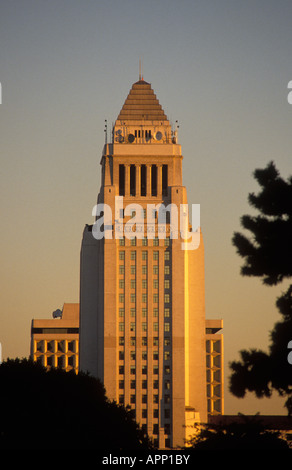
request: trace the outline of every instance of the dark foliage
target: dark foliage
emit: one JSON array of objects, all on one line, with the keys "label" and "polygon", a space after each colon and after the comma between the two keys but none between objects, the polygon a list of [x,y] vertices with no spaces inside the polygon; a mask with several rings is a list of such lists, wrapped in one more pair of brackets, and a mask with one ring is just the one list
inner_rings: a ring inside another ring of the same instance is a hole
[{"label": "dark foliage", "polygon": [[[265,169],[258,169],[253,173],[261,188],[259,195],[249,194],[249,204],[260,211],[261,215],[254,217],[246,215],[241,218],[242,227],[251,232],[250,239],[239,233],[235,233],[232,240],[240,256],[246,260],[241,270],[242,275],[261,277],[265,285],[275,285],[292,276],[292,176],[284,182],[272,161]],[[247,390],[255,393],[257,397],[271,396],[273,390],[277,390],[279,394],[287,396],[286,406],[289,414],[292,414],[292,401],[290,397],[292,390],[292,368],[287,359],[288,351],[287,346],[292,337],[292,284],[287,291],[278,298],[276,304],[283,317],[282,321],[276,323],[270,335],[271,342],[268,354],[255,349],[240,352],[241,361],[231,363],[230,392],[239,397],[244,397]]]},{"label": "dark foliage", "polygon": [[111,450],[146,449],[151,446],[132,416],[132,412],[108,400],[102,385],[98,380],[84,373],[66,372],[61,369],[51,369],[47,371],[43,366],[26,359],[17,359],[4,361],[0,366],[0,449],[75,449]]},{"label": "dark foliage", "polygon": [[266,430],[264,428],[258,419],[244,417],[241,421],[223,425],[207,425],[198,431],[189,442],[194,450],[289,450],[287,442],[280,437],[278,433]]},{"label": "dark foliage", "polygon": [[237,249],[238,254],[245,259],[245,263],[241,269],[241,273],[246,276],[255,276],[262,277],[265,284],[270,285],[274,285],[292,276],[292,254],[291,245],[292,223],[292,177],[286,182],[280,176],[273,162],[272,162],[264,169],[259,169],[255,170],[254,175],[261,187],[261,191],[257,196],[253,193],[249,194],[248,199],[250,204],[258,210],[261,214],[253,217],[245,214],[241,219],[241,223],[243,228],[251,232],[251,237],[249,238],[240,233],[236,232],[233,237],[233,243]]}]

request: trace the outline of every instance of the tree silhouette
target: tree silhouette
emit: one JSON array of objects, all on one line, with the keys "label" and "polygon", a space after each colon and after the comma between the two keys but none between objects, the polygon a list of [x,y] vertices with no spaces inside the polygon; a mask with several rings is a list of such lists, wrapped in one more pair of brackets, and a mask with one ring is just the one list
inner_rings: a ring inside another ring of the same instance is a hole
[{"label": "tree silhouette", "polygon": [[54,369],[46,370],[43,366],[28,359],[9,359],[0,365],[0,449],[32,449],[36,450],[45,449],[70,449],[74,450],[87,449],[107,451],[134,449],[141,450],[151,448],[151,444],[134,419],[131,411],[107,399],[103,385],[96,379],[84,373],[66,372],[61,369]]},{"label": "tree silhouette", "polygon": [[287,442],[281,438],[279,432],[267,430],[257,416],[253,417],[239,416],[234,421],[227,424],[222,423],[216,424],[209,424],[204,426],[200,425],[195,434],[187,442],[188,446],[195,450],[283,450],[289,450]]},{"label": "tree silhouette", "polygon": [[[260,215],[254,216],[244,215],[241,219],[241,226],[250,232],[249,238],[238,232],[234,233],[232,241],[238,252],[245,262],[241,269],[241,275],[261,277],[265,285],[277,285],[292,276],[292,176],[286,181],[281,178],[273,162],[270,162],[265,169],[256,169],[253,175],[261,187],[259,194],[250,193],[248,197],[249,204],[259,211]],[[235,396],[244,397],[247,390],[255,393],[257,397],[271,396],[273,390],[277,390],[279,394],[287,396],[286,406],[289,414],[292,414],[292,367],[287,360],[288,351],[287,346],[292,337],[292,284],[277,300],[276,305],[283,317],[282,321],[276,323],[270,335],[271,342],[268,353],[255,349],[240,351],[241,360],[232,362],[229,366],[233,372],[230,378],[230,390]]]}]

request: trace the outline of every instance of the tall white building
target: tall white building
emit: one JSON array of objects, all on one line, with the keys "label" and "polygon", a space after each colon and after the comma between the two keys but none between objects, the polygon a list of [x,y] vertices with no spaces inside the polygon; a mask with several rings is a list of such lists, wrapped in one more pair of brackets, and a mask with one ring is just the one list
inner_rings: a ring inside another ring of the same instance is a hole
[{"label": "tall white building", "polygon": [[[156,442],[160,448],[184,445],[184,440],[193,429],[187,427],[195,422],[207,422],[206,369],[206,339],[204,273],[204,250],[202,234],[198,232],[196,236],[200,243],[196,249],[184,249],[180,225],[175,225],[174,220],[180,221],[180,208],[188,205],[187,192],[182,180],[182,155],[176,132],[171,126],[149,83],[140,78],[132,87],[115,123],[111,142],[105,144],[101,158],[102,176],[97,202],[104,205],[104,213],[97,212],[97,223],[84,229],[81,252],[80,307],[80,368],[101,379],[104,384],[108,397],[135,409],[136,419]],[[160,205],[172,207],[173,220],[166,215],[166,222],[162,231],[154,207]],[[103,220],[107,235],[101,236],[99,230]],[[177,208],[179,219],[174,219]],[[116,204],[122,201],[123,208]]]}]

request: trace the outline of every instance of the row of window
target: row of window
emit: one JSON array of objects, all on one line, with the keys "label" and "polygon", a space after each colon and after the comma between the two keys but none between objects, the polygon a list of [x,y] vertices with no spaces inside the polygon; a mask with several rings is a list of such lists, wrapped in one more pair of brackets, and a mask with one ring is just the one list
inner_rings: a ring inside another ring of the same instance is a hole
[{"label": "row of window", "polygon": [[[170,303],[170,294],[164,294],[164,303],[166,304]],[[159,295],[160,294],[156,293],[154,294],[153,295],[153,303],[158,303],[159,301]],[[135,293],[131,293],[130,296],[130,301],[131,303],[135,303],[136,301],[136,295]],[[119,301],[120,303],[124,303],[125,299],[125,295],[124,293],[120,293],[119,296]],[[142,303],[147,303],[147,295],[146,293],[142,293]]]},{"label": "row of window", "polygon": [[[136,265],[134,264],[130,266],[130,274],[136,275]],[[170,267],[169,265],[165,265],[164,268],[164,273],[165,275],[169,275],[170,273]],[[142,264],[142,275],[148,273],[148,267],[145,263],[143,266]],[[153,265],[153,273],[154,275],[159,273],[159,269],[158,265]],[[125,269],[124,265],[120,265],[119,274],[123,274],[125,273]],[[145,281],[144,279],[142,282]]]},{"label": "row of window", "polygon": [[[170,260],[170,251],[166,250],[165,252],[164,250],[164,258],[166,261]],[[119,259],[121,260],[125,260],[125,251],[121,250],[119,252]],[[135,260],[136,258],[136,251],[134,250],[133,249],[130,253],[130,258],[131,260]],[[144,250],[143,252],[142,250],[142,260],[147,260],[148,256],[148,251]],[[159,258],[159,251],[155,251],[157,250],[153,251],[153,260],[158,260]]]},{"label": "row of window", "polygon": [[[155,246],[159,246],[159,239],[160,238],[156,237],[152,239],[152,245]],[[138,238],[134,237],[130,239],[130,245],[132,246],[136,246],[137,244],[137,239]],[[165,237],[164,240],[164,246],[170,246],[170,237]],[[146,237],[145,236],[142,240],[142,246],[148,246],[148,238]],[[125,246],[125,237],[119,239],[119,245],[121,246]],[[144,219],[146,216],[146,212],[144,212]]]},{"label": "row of window", "polygon": [[[157,196],[158,186],[158,167],[154,164],[147,167],[145,164],[141,165],[140,170],[139,181],[136,174],[136,167],[133,163],[130,167],[129,176],[129,185],[128,189],[131,196],[135,196],[139,192],[143,196]],[[125,196],[126,184],[126,172],[125,165],[121,164],[119,166],[119,195]],[[162,194],[165,195],[167,194],[168,181],[168,166],[163,164],[162,169],[161,180],[161,184]],[[151,187],[149,189],[149,194],[147,194],[147,179],[150,175],[147,177],[147,170],[151,172]]]},{"label": "row of window", "polygon": [[[170,351],[164,351],[164,360],[169,362],[170,358]],[[168,374],[169,372],[170,374],[170,365],[166,364],[164,367],[164,372]],[[131,375],[136,373],[135,365],[131,365],[130,367],[130,371]],[[142,374],[147,374],[147,365],[142,365]],[[124,355],[123,351],[119,351],[119,358],[121,361],[124,360]],[[119,368],[119,374],[124,374],[124,365],[120,365]],[[147,360],[147,352],[142,352],[142,360]],[[135,360],[136,358],[135,352],[133,352],[133,356],[131,351],[131,354],[131,360]],[[155,365],[153,370],[157,370],[157,372],[153,372],[158,374],[158,368],[159,367]],[[154,356],[155,353],[153,353],[154,360],[158,360],[158,353],[157,351],[157,356]]]},{"label": "row of window", "polygon": [[[169,373],[170,375],[170,365],[165,365],[164,368],[164,374],[168,375]],[[159,367],[156,365],[154,365],[153,368],[153,374],[156,375],[159,373]],[[147,367],[148,366],[144,365],[142,367],[142,374],[147,374]],[[124,374],[124,366],[120,365],[122,366],[119,366],[119,374]],[[119,359],[122,360],[124,359],[124,355],[123,351],[120,351]],[[131,366],[131,374],[135,374],[135,366]],[[146,387],[141,386],[143,387],[141,388],[147,388],[147,381],[145,381],[146,383]],[[134,380],[135,381],[131,381],[134,385],[136,381]],[[135,360],[135,358],[131,357],[132,360]],[[135,385],[132,387],[130,388],[135,388]],[[135,357],[135,352],[134,355]]]},{"label": "row of window", "polygon": [[[131,336],[130,339],[130,346],[136,346],[136,338],[135,336]],[[148,342],[148,338],[145,336],[141,338],[142,344],[142,346],[147,346]],[[170,339],[169,337],[165,337],[164,340],[164,346],[166,347],[170,346]],[[120,346],[124,346],[125,342],[125,340],[124,336],[120,336],[119,339],[119,344]],[[157,337],[153,337],[153,346],[159,346],[159,338]]]},{"label": "row of window", "polygon": [[[136,330],[136,322],[130,322],[130,330],[131,332],[135,332]],[[125,323],[123,322],[119,322],[119,330],[120,332],[124,332],[125,330]],[[164,331],[166,332],[170,332],[170,323],[166,322],[165,324],[164,322]],[[142,332],[146,332],[147,330],[147,322],[142,322],[141,326]],[[159,326],[158,322],[154,322],[153,325],[153,331],[159,331]]]},{"label": "row of window", "polygon": [[[124,289],[125,287],[125,280],[123,279],[119,279],[119,287],[120,289]],[[153,287],[154,289],[158,289],[159,287],[159,280],[157,279],[153,279]],[[136,287],[136,281],[135,279],[131,279],[130,282],[130,287],[131,289],[135,289]],[[170,281],[169,279],[165,279],[164,282],[164,287],[165,289],[169,289],[170,287]],[[143,289],[147,289],[147,279],[142,279],[142,287]]]},{"label": "row of window", "polygon": [[[124,317],[125,315],[125,309],[124,307],[120,307],[119,310],[119,317]],[[170,308],[164,308],[164,317],[169,318],[170,316]],[[130,308],[130,315],[131,317],[135,317],[136,315],[136,308]],[[148,309],[146,308],[142,308],[142,318],[143,318],[147,317]],[[153,307],[153,317],[158,317],[159,311],[159,309],[155,307],[154,309]]]}]

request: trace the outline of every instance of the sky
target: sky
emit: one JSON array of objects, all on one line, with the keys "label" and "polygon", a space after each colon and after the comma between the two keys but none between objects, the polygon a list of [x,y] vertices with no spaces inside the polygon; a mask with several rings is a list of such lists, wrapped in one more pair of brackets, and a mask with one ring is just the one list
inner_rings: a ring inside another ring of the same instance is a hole
[{"label": "sky", "polygon": [[276,299],[286,286],[266,287],[259,279],[242,277],[239,270],[243,262],[231,242],[233,232],[240,230],[241,215],[254,213],[247,201],[248,193],[260,191],[252,173],[273,161],[284,179],[292,174],[291,143],[292,106],[288,101],[288,84],[292,77],[291,45],[292,41],[292,4],[290,0],[237,0],[146,0],[81,0],[0,0],[0,81],[1,85],[0,124],[0,208],[1,212],[0,265],[1,298],[0,337],[3,358],[29,357],[31,319],[52,318],[52,312],[67,302],[79,302],[79,268],[82,234],[85,224],[93,222],[92,212],[100,185],[100,160],[104,142],[104,122],[114,123],[132,85],[139,77],[139,59],[143,64],[143,77],[150,83],[170,121],[179,123],[179,139],[183,155],[183,184],[187,187],[189,204],[200,204],[205,251],[206,318],[223,318],[225,366],[225,414],[287,414],[282,401],[275,393],[271,399],[256,399],[249,393],[243,400],[234,397],[228,392],[229,362],[239,359],[239,350],[253,348],[268,350],[270,330],[281,317],[275,306]]}]

